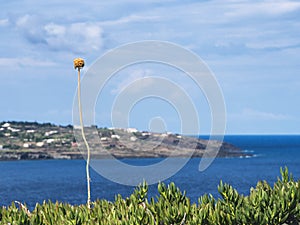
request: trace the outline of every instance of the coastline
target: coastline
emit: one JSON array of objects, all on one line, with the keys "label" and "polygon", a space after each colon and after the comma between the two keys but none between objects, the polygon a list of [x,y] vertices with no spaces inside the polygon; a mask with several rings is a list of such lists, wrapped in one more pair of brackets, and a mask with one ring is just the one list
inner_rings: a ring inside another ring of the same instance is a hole
[{"label": "coastline", "polygon": [[[22,149],[20,150],[12,150],[0,151],[0,161],[7,161],[30,160],[49,160],[53,159],[58,160],[60,159],[65,160],[76,160],[85,158],[85,154],[80,152],[79,150],[67,151],[58,151],[54,149],[51,150],[47,149],[42,150],[30,149]],[[153,151],[144,151],[139,153],[131,151],[124,151],[121,153],[117,151],[110,151],[110,153],[92,153],[90,158],[97,159],[108,159],[112,156],[118,159],[133,158],[168,158],[166,157],[181,158],[189,157],[194,158],[202,158],[205,151],[193,150],[189,149],[188,151],[176,151],[172,152],[172,149],[167,149],[169,150],[163,152]],[[252,157],[254,154],[238,149],[233,150],[220,150],[217,156],[219,158],[237,158]],[[192,154],[191,151],[195,151]]]}]

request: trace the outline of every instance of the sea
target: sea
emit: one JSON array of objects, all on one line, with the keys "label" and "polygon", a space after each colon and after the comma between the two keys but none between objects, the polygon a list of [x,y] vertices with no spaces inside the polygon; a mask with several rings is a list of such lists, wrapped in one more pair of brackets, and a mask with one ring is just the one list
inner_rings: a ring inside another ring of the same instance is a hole
[{"label": "sea", "polygon": [[[251,153],[252,157],[226,158],[216,158],[210,166],[205,171],[199,171],[199,166],[200,158],[191,158],[184,167],[174,175],[163,182],[167,183],[174,182],[182,191],[184,190],[191,201],[197,203],[200,196],[204,194],[211,194],[216,198],[220,197],[217,188],[221,180],[233,186],[240,193],[245,195],[249,194],[251,187],[255,187],[258,181],[265,180],[272,186],[280,176],[280,167],[287,167],[296,180],[300,179],[300,135],[228,135],[224,137],[224,141],[233,144],[242,149],[246,152]],[[72,204],[84,204],[87,198],[85,169],[86,163],[84,160],[37,160],[35,161],[0,161],[0,206],[7,206],[12,204],[12,202],[17,201],[24,203],[31,209],[35,208],[36,203],[43,203],[43,201],[54,201],[64,202]],[[114,201],[116,195],[121,194],[124,198],[129,197],[136,187],[119,184],[111,181],[102,176],[91,168],[91,194],[92,200],[103,199]],[[140,159],[123,159],[123,162],[134,165],[145,165],[154,164],[164,159],[155,159],[144,158]],[[149,197],[155,197],[158,195],[157,184],[153,184],[149,186]],[[209,138],[205,136],[201,138]]]}]

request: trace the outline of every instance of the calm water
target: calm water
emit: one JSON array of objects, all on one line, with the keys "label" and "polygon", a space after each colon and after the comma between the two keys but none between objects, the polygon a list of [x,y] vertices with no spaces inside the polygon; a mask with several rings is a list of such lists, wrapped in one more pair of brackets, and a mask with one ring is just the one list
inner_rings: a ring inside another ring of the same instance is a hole
[{"label": "calm water", "polygon": [[[191,159],[187,165],[179,172],[165,182],[174,181],[181,190],[186,190],[189,197],[196,203],[199,196],[205,193],[211,193],[218,198],[217,186],[220,180],[231,184],[241,193],[248,194],[250,187],[255,186],[258,180],[266,180],[272,184],[278,178],[280,166],[288,166],[296,179],[300,179],[300,136],[226,136],[225,141],[236,145],[247,151],[252,152],[256,156],[251,158],[217,158],[210,167],[203,172],[198,172],[198,166],[201,159]],[[16,200],[27,203],[30,208],[34,207],[35,203],[45,200],[68,202],[72,204],[80,204],[85,203],[86,199],[85,161],[81,160],[47,160],[45,161],[24,161],[0,162],[0,205],[10,205],[12,201]],[[115,195],[119,193],[125,197],[130,195],[135,187],[120,185],[109,181],[102,177],[92,170],[91,172],[92,182],[92,199],[102,198],[113,200]],[[131,164],[137,164],[144,165],[154,163],[162,159],[127,159],[125,161]],[[157,193],[156,189],[157,185],[150,185],[150,196],[155,196]]]}]

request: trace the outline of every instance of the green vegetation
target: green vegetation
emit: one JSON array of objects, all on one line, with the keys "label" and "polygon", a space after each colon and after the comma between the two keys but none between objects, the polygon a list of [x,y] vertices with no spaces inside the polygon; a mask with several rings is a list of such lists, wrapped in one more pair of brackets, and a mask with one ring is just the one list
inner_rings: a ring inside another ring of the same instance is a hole
[{"label": "green vegetation", "polygon": [[47,123],[27,122],[10,121],[6,122],[0,122],[0,145],[2,145],[2,148],[6,150],[25,149],[36,149],[55,148],[55,147],[66,150],[71,150],[71,146],[73,141],[73,128],[71,125],[65,126],[58,126],[53,124]]},{"label": "green vegetation", "polygon": [[148,199],[147,195],[148,187],[146,182],[137,187],[132,195],[126,198],[117,195],[114,202],[110,202],[105,200],[98,200],[92,203],[92,208],[88,209],[87,205],[73,205],[62,203],[57,203],[45,202],[41,205],[38,203],[33,211],[29,212],[26,207],[20,204],[18,208],[13,202],[12,206],[0,208],[0,224],[103,224],[107,225],[152,224],[160,225],[165,224],[191,224],[195,225],[208,224],[248,224],[258,225],[263,224],[298,224],[300,221],[300,181],[295,181],[286,168],[281,171],[281,176],[272,188],[266,181],[260,181],[255,188],[251,188],[250,195],[246,196],[240,195],[231,185],[220,183],[218,190],[222,197],[221,199],[216,199],[210,195],[205,195],[200,197],[197,204],[191,204],[189,198],[176,187],[174,183],[170,183],[167,187],[163,182],[158,185],[158,189],[159,195],[155,198]]}]

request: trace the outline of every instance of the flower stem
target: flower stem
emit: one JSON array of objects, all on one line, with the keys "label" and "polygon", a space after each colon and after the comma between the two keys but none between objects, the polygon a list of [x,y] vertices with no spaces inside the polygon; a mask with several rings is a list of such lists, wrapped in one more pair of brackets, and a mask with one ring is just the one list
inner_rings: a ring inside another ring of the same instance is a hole
[{"label": "flower stem", "polygon": [[85,145],[87,149],[87,153],[86,168],[87,186],[87,195],[88,193],[87,200],[87,205],[90,210],[90,208],[91,201],[90,198],[91,198],[90,191],[90,175],[89,171],[90,157],[90,150],[89,145],[86,139],[84,131],[84,127],[82,115],[81,98],[80,72],[80,68],[78,68],[78,100],[79,114],[81,127],[81,131],[82,137],[84,141]]}]

